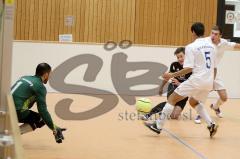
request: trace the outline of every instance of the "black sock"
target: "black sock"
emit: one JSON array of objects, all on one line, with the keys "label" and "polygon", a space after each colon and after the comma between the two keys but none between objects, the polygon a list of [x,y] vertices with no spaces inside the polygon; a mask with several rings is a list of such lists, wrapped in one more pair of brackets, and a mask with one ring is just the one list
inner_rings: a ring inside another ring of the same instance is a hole
[{"label": "black sock", "polygon": [[158,113],[162,111],[166,103],[167,102],[163,102],[161,103],[160,103],[153,108],[152,109],[148,114],[145,114],[149,117],[154,114]]}]

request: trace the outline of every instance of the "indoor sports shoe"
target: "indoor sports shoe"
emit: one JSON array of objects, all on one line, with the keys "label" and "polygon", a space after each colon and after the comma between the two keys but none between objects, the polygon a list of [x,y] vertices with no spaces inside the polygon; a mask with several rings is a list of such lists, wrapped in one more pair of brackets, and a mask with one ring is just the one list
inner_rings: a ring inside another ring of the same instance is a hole
[{"label": "indoor sports shoe", "polygon": [[213,104],[212,105],[211,103],[210,108],[214,110],[217,117],[222,118],[223,118],[223,116],[221,111],[218,107],[218,109],[214,109]]},{"label": "indoor sports shoe", "polygon": [[146,123],[146,122],[143,124],[151,130],[158,134],[160,134],[161,130],[162,129],[158,129],[156,123],[157,122],[151,123]]},{"label": "indoor sports shoe", "polygon": [[201,124],[201,116],[199,115],[198,114],[194,121],[196,124]]},{"label": "indoor sports shoe", "polygon": [[216,134],[218,127],[218,125],[214,124],[210,124],[212,125],[207,127],[210,133],[210,138],[211,138]]},{"label": "indoor sports shoe", "polygon": [[150,117],[149,114],[143,114],[145,115],[141,115],[140,118],[142,120],[147,121],[149,118]]}]

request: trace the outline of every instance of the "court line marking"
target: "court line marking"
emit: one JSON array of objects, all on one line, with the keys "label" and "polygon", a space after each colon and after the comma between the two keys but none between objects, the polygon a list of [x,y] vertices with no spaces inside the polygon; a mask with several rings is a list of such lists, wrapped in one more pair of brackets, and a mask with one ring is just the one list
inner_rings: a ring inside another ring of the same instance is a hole
[{"label": "court line marking", "polygon": [[207,157],[203,155],[203,154],[199,152],[193,147],[179,137],[175,135],[175,134],[164,128],[162,130],[166,132],[169,136],[176,140],[180,143],[182,144],[189,149],[200,158],[203,159],[207,159]]}]

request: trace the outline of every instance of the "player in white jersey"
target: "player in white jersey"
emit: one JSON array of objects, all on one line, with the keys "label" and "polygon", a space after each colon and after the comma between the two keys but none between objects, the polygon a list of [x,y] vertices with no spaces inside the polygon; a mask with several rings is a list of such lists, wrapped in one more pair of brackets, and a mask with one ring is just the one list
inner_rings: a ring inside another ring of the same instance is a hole
[{"label": "player in white jersey", "polygon": [[[225,39],[221,38],[222,36],[222,29],[217,26],[213,26],[211,31],[211,35],[208,37],[205,38],[214,44],[216,48],[216,61],[217,67],[220,62],[224,54],[224,51],[228,50],[239,49],[240,49],[240,44],[238,44],[234,42],[230,42]],[[218,92],[219,98],[216,102],[216,103],[210,105],[211,108],[215,111],[216,115],[220,118],[223,118],[222,113],[219,107],[225,102],[227,101],[227,94],[226,89],[222,80],[217,73],[217,75],[214,81],[214,86],[213,90]],[[199,124],[201,123],[201,119],[200,115],[197,115],[197,116],[194,123]]]},{"label": "player in white jersey", "polygon": [[211,118],[205,109],[202,103],[206,100],[210,90],[212,90],[213,86],[214,77],[215,69],[215,47],[204,38],[203,39],[204,31],[204,24],[197,22],[192,25],[191,30],[195,41],[190,44],[186,46],[185,55],[185,59],[183,69],[177,72],[173,73],[165,73],[163,76],[164,79],[168,81],[171,78],[183,75],[192,72],[192,74],[189,79],[179,85],[177,89],[169,96],[167,103],[163,109],[159,119],[158,119],[152,123],[145,122],[145,126],[156,133],[160,134],[164,124],[168,118],[168,117],[172,112],[176,103],[181,100],[187,97],[190,97],[189,102],[192,107],[197,111],[206,122],[210,133],[211,138],[216,132],[218,127],[215,123]]}]

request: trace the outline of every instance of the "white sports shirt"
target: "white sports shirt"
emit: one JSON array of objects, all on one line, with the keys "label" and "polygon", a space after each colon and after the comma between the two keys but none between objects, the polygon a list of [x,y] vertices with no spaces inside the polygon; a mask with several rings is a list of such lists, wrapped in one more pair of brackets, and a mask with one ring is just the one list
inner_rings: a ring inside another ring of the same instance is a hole
[{"label": "white sports shirt", "polygon": [[187,68],[192,68],[192,74],[189,79],[189,82],[195,87],[201,89],[211,90],[213,86],[214,74],[214,69],[216,65],[216,57],[215,59],[216,53],[215,55],[216,50],[214,45],[205,38],[199,38],[190,44],[186,46],[185,53],[184,68],[189,67]]},{"label": "white sports shirt", "polygon": [[218,45],[216,45],[213,43],[212,42],[211,37],[206,37],[206,39],[214,45],[215,45],[216,49],[216,66],[217,64],[217,67],[220,62],[224,54],[224,51],[229,50],[233,50],[236,44],[235,42],[230,42],[225,39],[222,39],[221,37],[220,42]]}]

